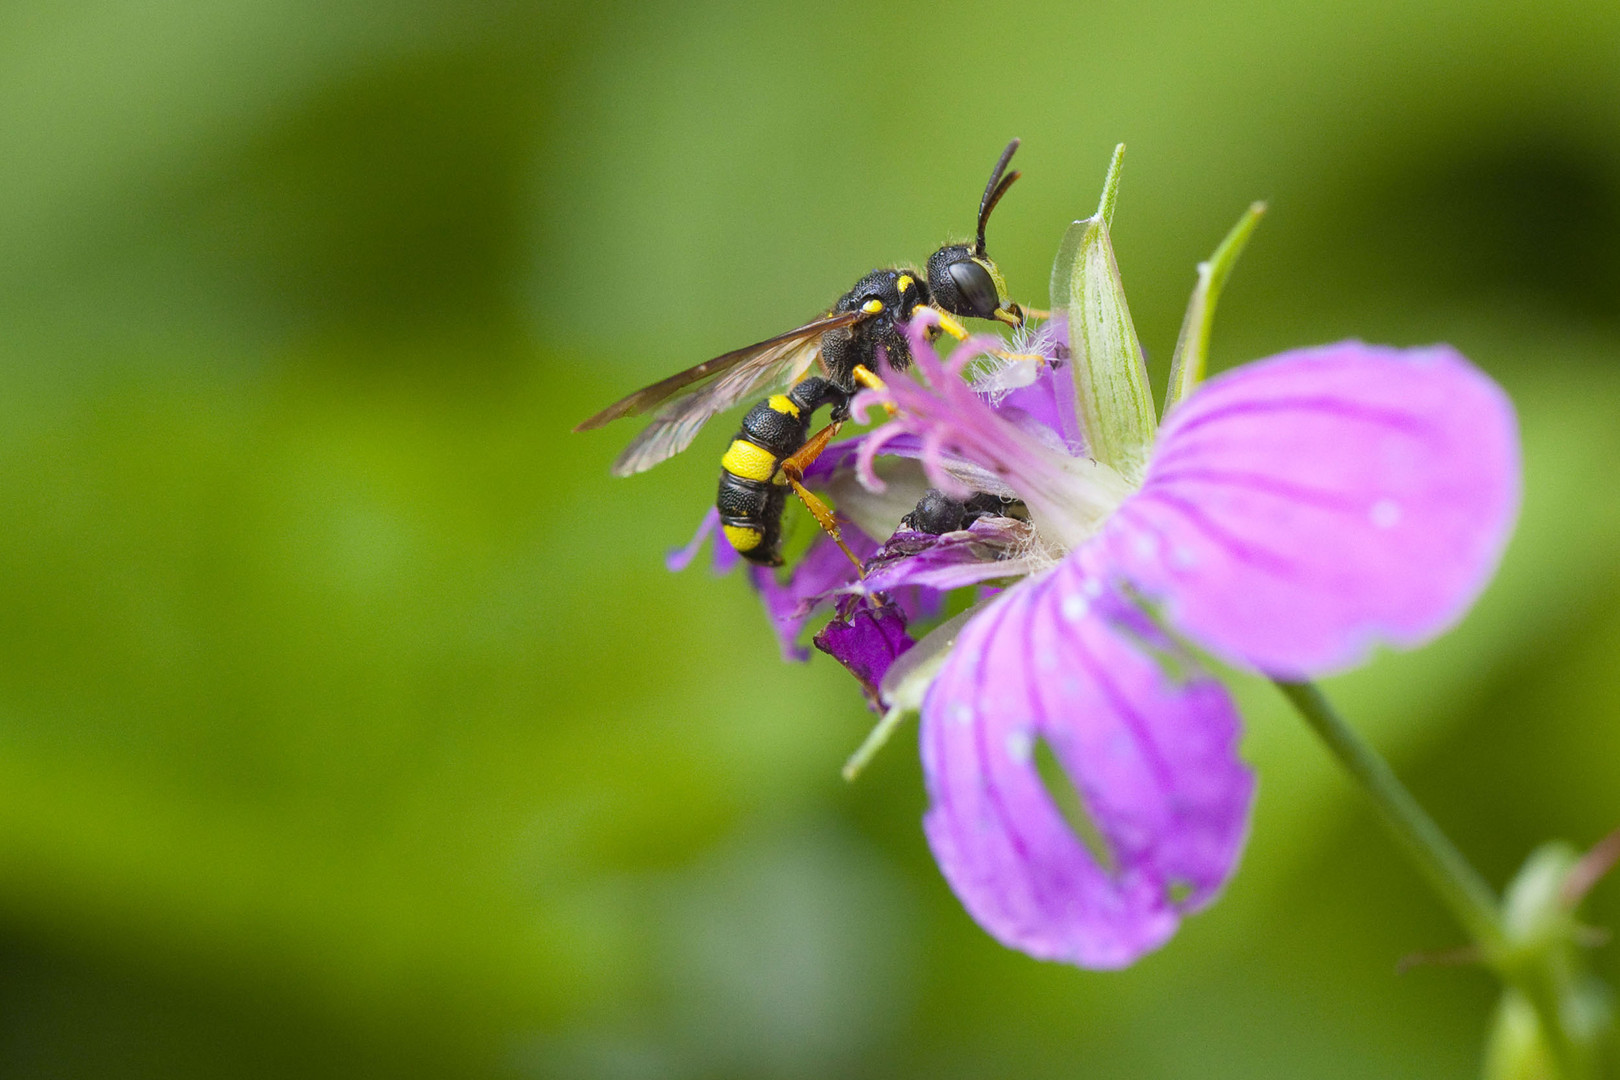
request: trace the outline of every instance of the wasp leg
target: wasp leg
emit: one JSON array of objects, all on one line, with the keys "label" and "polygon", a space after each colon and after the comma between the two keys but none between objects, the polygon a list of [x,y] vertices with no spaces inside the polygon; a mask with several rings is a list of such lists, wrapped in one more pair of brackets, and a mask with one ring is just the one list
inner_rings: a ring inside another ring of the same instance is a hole
[{"label": "wasp leg", "polygon": [[1003,350],[991,349],[988,353],[1005,362],[1031,361],[1041,366],[1053,362],[1049,358],[1041,354],[1011,352]]},{"label": "wasp leg", "polygon": [[969,335],[965,327],[951,314],[935,306],[933,309],[938,317],[938,327],[958,341],[965,340]]},{"label": "wasp leg", "polygon": [[[886,388],[883,380],[868,368],[863,365],[856,365],[852,372],[852,378],[859,386],[880,392]],[[889,416],[895,416],[898,410],[892,402],[886,402],[882,405]]]},{"label": "wasp leg", "polygon": [[1047,310],[1025,307],[1021,309],[1027,318],[1039,319],[1044,321],[1051,319],[1051,312]]},{"label": "wasp leg", "polygon": [[854,565],[860,578],[865,576],[863,563],[847,545],[842,538],[832,512],[829,507],[798,480],[788,476],[788,483],[822,528],[833,540]]},{"label": "wasp leg", "polygon": [[864,578],[864,567],[861,561],[845,543],[832,511],[821,499],[807,489],[802,482],[805,469],[819,457],[841,426],[841,421],[828,425],[810,439],[795,453],[781,462],[780,473],[822,528],[833,540],[856,567],[859,574]]},{"label": "wasp leg", "polygon": [[855,382],[866,388],[874,390],[882,390],[886,388],[882,379],[864,365],[856,365],[851,373]]}]

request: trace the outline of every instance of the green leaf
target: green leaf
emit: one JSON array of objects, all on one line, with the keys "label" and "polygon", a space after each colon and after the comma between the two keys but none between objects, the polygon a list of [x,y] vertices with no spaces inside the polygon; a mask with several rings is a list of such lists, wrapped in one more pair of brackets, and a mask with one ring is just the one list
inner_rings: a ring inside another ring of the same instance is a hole
[{"label": "green leaf", "polygon": [[1096,214],[1069,226],[1055,259],[1051,282],[1051,306],[1066,317],[1075,377],[1078,413],[1090,456],[1115,469],[1134,485],[1141,480],[1156,428],[1156,416],[1142,351],[1130,316],[1108,229],[1116,203],[1124,147],[1121,143],[1114,152]]},{"label": "green leaf", "polygon": [[1215,306],[1225,282],[1266,208],[1263,202],[1254,202],[1226,236],[1208,261],[1198,264],[1198,283],[1191,296],[1173,355],[1164,408],[1165,413],[1187,396],[1204,377]]}]

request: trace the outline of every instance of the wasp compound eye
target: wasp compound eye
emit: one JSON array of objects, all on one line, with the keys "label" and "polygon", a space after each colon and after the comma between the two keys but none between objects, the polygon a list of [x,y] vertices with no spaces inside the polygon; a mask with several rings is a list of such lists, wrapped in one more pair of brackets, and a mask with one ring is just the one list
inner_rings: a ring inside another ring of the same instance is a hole
[{"label": "wasp compound eye", "polygon": [[990,275],[984,267],[975,261],[962,261],[950,264],[948,271],[965,309],[957,313],[984,319],[992,319],[1000,303],[996,287]]}]

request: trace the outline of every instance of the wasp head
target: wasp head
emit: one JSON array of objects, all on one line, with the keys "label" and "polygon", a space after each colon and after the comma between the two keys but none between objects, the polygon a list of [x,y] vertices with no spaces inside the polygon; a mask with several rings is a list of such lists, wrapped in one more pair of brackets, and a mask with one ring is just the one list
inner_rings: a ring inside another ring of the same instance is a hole
[{"label": "wasp head", "polygon": [[968,245],[958,244],[940,248],[928,259],[927,270],[930,293],[935,304],[953,315],[1000,321],[1015,327],[1023,325],[1023,310],[1010,301],[1002,274],[994,262]]},{"label": "wasp head", "polygon": [[951,314],[1000,321],[1015,327],[1023,325],[1024,315],[1020,307],[1009,300],[1003,276],[986,251],[985,229],[991,212],[1010,186],[1021,175],[1018,171],[1006,172],[1006,168],[1020,141],[1014,138],[1004,150],[989,179],[979,209],[976,238],[973,244],[952,244],[941,248],[930,257],[927,266],[929,287],[934,303]]}]

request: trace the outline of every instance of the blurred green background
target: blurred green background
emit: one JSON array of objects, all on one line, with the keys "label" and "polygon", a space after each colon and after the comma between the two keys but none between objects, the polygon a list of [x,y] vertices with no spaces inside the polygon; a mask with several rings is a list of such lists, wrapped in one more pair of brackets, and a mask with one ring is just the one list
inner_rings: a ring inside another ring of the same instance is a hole
[{"label": "blurred green background", "polygon": [[[933,868],[920,831],[921,777],[908,733],[853,787],[837,771],[870,722],[853,685],[826,661],[786,667],[744,582],[661,566],[705,512],[727,423],[704,432],[693,452],[631,481],[605,471],[632,428],[572,436],[571,424],[633,387],[811,315],[863,273],[967,233],[988,166],[1013,134],[1026,175],[992,223],[991,245],[1019,298],[1039,304],[1063,226],[1090,211],[1113,143],[1130,146],[1114,239],[1156,380],[1161,381],[1195,267],[1252,198],[1272,206],[1224,298],[1214,346],[1218,366],[1349,335],[1401,344],[1451,340],[1509,387],[1522,411],[1528,479],[1523,519],[1497,582],[1459,631],[1419,654],[1386,657],[1330,688],[1498,886],[1542,838],[1588,844],[1620,822],[1620,14],[1613,2],[1283,3],[807,4],[67,0],[0,6],[0,804],[0,1075],[23,1077],[1469,1077],[1476,1071],[1494,989],[1477,969],[1394,971],[1397,957],[1460,937],[1316,746],[1264,684],[1240,684],[1262,794],[1246,861],[1222,902],[1129,972],[1100,975],[1005,952],[970,922]],[[1594,893],[1592,921],[1620,926],[1620,883]],[[1595,961],[1620,980],[1614,946]]]}]

